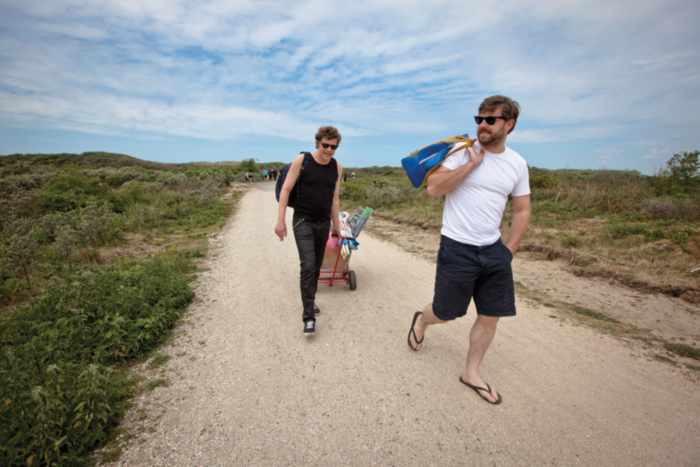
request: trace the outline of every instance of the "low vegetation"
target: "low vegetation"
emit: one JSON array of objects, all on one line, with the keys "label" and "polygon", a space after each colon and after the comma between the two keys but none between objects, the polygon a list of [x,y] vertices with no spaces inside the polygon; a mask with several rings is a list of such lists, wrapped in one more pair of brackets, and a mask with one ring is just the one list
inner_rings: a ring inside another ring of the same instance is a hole
[{"label": "low vegetation", "polygon": [[[89,452],[109,439],[137,386],[126,370],[131,362],[143,360],[164,339],[194,295],[189,286],[195,267],[194,259],[203,256],[207,235],[223,226],[239,191],[221,198],[232,181],[243,180],[243,172],[258,170],[252,159],[236,165],[159,164],[107,153],[19,155],[0,157],[0,457],[5,465],[89,465]],[[137,258],[106,254],[110,249],[123,248],[126,252],[134,242],[151,244],[150,254]],[[148,390],[168,384],[164,379],[149,383]],[[158,354],[151,363],[156,367],[168,359]]]},{"label": "low vegetation", "polygon": [[0,415],[2,433],[0,453],[14,465],[58,464],[76,462],[94,446],[107,438],[107,431],[119,422],[125,407],[125,400],[134,387],[125,373],[123,364],[142,356],[162,340],[194,296],[188,285],[192,264],[178,254],[165,254],[147,262],[136,261],[95,269],[87,269],[58,278],[42,296],[27,306],[3,316],[0,326],[0,345],[3,355],[0,365],[2,411]]}]

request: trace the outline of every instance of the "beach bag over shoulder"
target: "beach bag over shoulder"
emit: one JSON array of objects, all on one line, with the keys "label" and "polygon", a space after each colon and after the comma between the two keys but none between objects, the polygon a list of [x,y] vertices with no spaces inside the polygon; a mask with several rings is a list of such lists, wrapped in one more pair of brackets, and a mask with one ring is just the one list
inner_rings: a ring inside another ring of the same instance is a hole
[{"label": "beach bag over shoulder", "polygon": [[[300,184],[302,177],[304,171],[312,157],[310,152],[303,152],[304,156],[304,159],[301,166],[299,176],[294,187],[289,194],[288,206],[294,208],[296,199],[300,188]],[[275,187],[276,200],[279,202],[281,190],[284,184],[291,165],[290,163],[280,171]]]},{"label": "beach bag over shoulder", "polygon": [[445,159],[455,152],[473,145],[475,140],[469,138],[467,134],[462,134],[441,140],[419,149],[413,152],[408,156],[402,159],[402,165],[414,187],[419,188],[425,185],[430,174],[440,166]]}]

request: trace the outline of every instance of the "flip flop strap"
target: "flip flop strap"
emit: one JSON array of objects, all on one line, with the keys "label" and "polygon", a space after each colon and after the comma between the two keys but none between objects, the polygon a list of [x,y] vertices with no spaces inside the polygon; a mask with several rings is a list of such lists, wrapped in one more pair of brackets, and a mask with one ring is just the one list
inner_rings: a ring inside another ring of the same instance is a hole
[{"label": "flip flop strap", "polygon": [[468,386],[475,390],[480,391],[484,391],[488,392],[493,398],[493,395],[491,391],[491,389],[488,383],[485,383],[488,389],[480,387],[473,385],[471,385],[467,383]]},{"label": "flip flop strap", "polygon": [[413,334],[414,340],[417,345],[422,343],[425,337],[425,333],[423,337],[420,341],[417,338],[414,327],[411,328],[411,333]]}]

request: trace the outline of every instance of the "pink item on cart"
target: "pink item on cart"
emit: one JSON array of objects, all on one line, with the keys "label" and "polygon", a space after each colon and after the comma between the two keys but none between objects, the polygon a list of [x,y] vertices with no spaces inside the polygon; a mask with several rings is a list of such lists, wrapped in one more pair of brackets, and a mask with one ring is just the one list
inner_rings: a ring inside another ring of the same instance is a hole
[{"label": "pink item on cart", "polygon": [[333,248],[339,246],[339,240],[332,237],[332,232],[329,232],[329,238],[326,245],[327,249],[329,247]]}]

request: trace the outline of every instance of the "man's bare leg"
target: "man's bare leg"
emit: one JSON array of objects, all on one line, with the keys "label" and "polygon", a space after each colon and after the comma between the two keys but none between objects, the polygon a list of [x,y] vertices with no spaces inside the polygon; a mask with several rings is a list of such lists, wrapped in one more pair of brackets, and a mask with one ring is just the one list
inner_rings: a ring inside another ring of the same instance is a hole
[{"label": "man's bare leg", "polygon": [[[470,347],[468,353],[465,371],[462,375],[463,380],[474,386],[486,388],[486,384],[481,378],[478,373],[480,364],[494,337],[496,330],[499,318],[479,315],[472,327],[470,334]],[[492,403],[498,399],[498,394],[492,387],[493,396],[486,391],[479,392]],[[416,332],[418,335],[418,324],[416,324]]]},{"label": "man's bare leg", "polygon": [[432,304],[427,304],[424,308],[422,313],[416,321],[414,328],[415,338],[412,332],[410,338],[411,346],[416,350],[420,350],[422,344],[416,344],[416,339],[421,342],[428,326],[434,324],[443,323],[447,322],[436,317],[433,312]]}]

